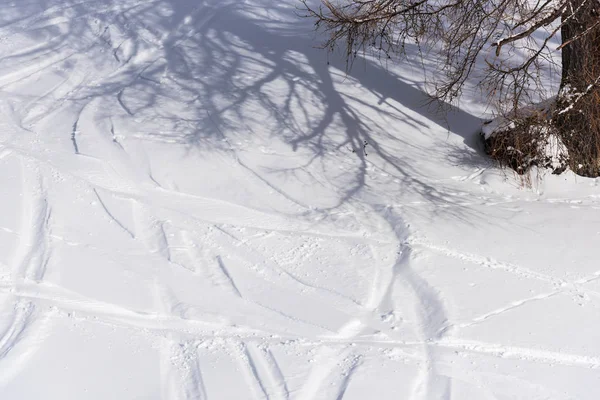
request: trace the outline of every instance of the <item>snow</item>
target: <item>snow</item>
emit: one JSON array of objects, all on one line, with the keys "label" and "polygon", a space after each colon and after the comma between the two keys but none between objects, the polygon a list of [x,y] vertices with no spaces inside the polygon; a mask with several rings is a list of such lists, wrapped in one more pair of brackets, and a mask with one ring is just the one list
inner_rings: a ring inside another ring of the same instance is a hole
[{"label": "snow", "polygon": [[427,99],[412,68],[358,60],[348,76],[342,59],[317,49],[311,22],[297,17],[294,3],[263,0],[230,1],[132,0],[82,2],[50,0],[4,3],[0,15],[0,243],[0,397],[8,399],[543,399],[597,399],[600,386],[600,274],[596,254],[600,200],[598,181],[569,174],[543,177],[527,190],[510,172],[500,171],[483,155],[477,135],[487,115],[480,101],[470,99],[444,116],[423,105]]},{"label": "snow", "polygon": [[[515,122],[519,119],[534,116],[549,120],[556,105],[556,95],[551,98],[539,103],[521,108],[517,112],[517,116],[512,118],[508,116],[499,116],[495,118],[484,122],[482,127],[481,134],[482,138],[487,141],[495,136],[505,134],[508,130],[516,128]],[[550,171],[563,171],[569,167],[564,164],[568,157],[568,151],[562,140],[550,126],[542,124],[537,126],[538,132],[538,145],[541,149],[545,159],[546,169]],[[507,150],[515,150],[513,146],[508,146]]]}]

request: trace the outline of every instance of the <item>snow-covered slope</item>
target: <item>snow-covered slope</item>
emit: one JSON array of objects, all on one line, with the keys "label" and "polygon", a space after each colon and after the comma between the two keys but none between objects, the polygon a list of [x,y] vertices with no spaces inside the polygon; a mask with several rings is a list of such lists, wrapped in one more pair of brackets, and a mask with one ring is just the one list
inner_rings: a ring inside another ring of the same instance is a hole
[{"label": "snow-covered slope", "polygon": [[358,62],[346,77],[343,61],[316,48],[310,21],[297,17],[295,1],[152,0],[28,0],[0,4],[0,399],[356,399],[597,399],[600,392],[600,273],[596,244],[600,233],[600,194],[596,180],[549,175],[532,190],[521,188],[517,179],[495,169],[480,152],[476,135],[484,116],[475,99],[444,117],[423,106],[419,71],[407,64],[387,68],[374,61]]}]

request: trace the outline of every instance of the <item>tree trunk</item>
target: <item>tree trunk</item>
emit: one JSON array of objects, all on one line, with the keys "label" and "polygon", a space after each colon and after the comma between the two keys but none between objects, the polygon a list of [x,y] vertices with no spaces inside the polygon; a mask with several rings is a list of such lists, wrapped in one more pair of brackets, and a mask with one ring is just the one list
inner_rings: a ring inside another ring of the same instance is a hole
[{"label": "tree trunk", "polygon": [[562,76],[558,100],[558,114],[555,120],[556,125],[559,130],[561,138],[569,153],[569,164],[572,170],[578,174],[588,176],[600,176],[600,91],[597,85],[591,87],[600,75],[600,26],[594,26],[598,21],[600,8],[596,1],[577,0],[571,2],[571,5],[562,16],[564,24],[561,31],[563,44],[562,53]]}]

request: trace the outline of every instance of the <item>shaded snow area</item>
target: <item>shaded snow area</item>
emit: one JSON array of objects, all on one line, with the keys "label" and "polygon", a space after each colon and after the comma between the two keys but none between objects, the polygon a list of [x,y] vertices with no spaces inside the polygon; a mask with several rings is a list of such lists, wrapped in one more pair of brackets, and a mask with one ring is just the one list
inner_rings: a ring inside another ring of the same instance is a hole
[{"label": "shaded snow area", "polygon": [[348,76],[342,59],[314,48],[323,39],[312,32],[312,21],[297,17],[296,1],[149,0],[27,0],[1,3],[0,9],[0,399],[173,399],[363,400],[368,399],[599,399],[600,385],[600,269],[597,243],[600,235],[600,191],[595,180],[567,175],[545,177],[528,190],[510,172],[498,171],[482,153],[477,135],[486,116],[475,98],[443,116],[426,107],[419,70],[407,64],[383,66],[377,61],[357,61]]}]

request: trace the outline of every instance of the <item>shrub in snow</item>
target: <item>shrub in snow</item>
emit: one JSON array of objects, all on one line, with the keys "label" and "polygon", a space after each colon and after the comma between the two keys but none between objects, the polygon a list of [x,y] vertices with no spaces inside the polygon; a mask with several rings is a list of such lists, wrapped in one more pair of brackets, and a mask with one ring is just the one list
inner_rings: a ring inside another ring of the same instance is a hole
[{"label": "shrub in snow", "polygon": [[558,174],[569,168],[576,174],[595,177],[600,175],[600,123],[599,119],[600,99],[598,90],[589,90],[585,93],[576,91],[569,87],[564,87],[558,96],[540,104],[518,110],[512,117],[501,116],[484,124],[482,131],[486,152],[503,166],[510,167],[520,174],[525,174],[534,166],[551,169],[553,173]]},{"label": "shrub in snow", "polygon": [[496,160],[503,166],[512,168],[519,174],[525,174],[534,166],[551,169],[554,174],[562,173],[568,167],[568,152],[561,139],[559,132],[553,124],[551,117],[554,112],[555,98],[537,105],[524,108],[520,110],[511,117],[505,116],[499,117],[484,124],[482,131],[486,153]]}]

